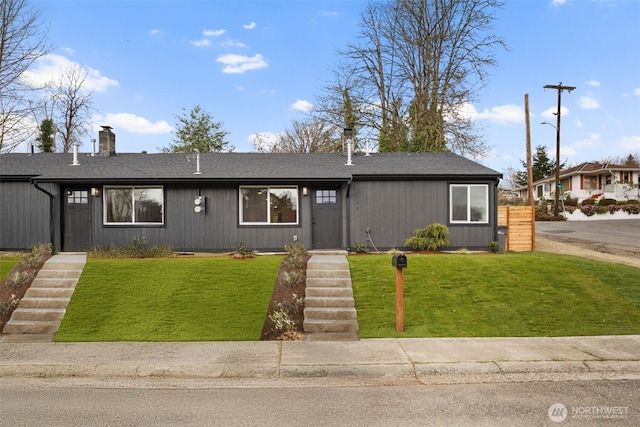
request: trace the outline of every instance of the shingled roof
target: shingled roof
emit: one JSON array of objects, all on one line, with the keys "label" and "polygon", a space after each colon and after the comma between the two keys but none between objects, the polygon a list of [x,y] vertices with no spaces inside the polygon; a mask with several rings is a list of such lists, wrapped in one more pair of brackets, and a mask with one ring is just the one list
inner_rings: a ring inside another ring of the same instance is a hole
[{"label": "shingled roof", "polygon": [[337,153],[204,153],[200,155],[200,174],[196,175],[196,160],[193,155],[181,153],[167,153],[145,154],[129,153],[107,156],[93,156],[83,153],[78,155],[79,165],[72,165],[73,154],[53,153],[22,154],[18,153],[0,154],[0,179],[20,179],[33,178],[43,182],[115,182],[119,181],[136,182],[160,181],[167,182],[192,181],[213,181],[242,182],[263,180],[292,181],[345,181],[359,178],[378,179],[431,177],[436,178],[456,177],[499,178],[503,174],[453,153],[377,153],[367,156],[360,154],[353,156],[352,165],[346,166],[347,156]]}]

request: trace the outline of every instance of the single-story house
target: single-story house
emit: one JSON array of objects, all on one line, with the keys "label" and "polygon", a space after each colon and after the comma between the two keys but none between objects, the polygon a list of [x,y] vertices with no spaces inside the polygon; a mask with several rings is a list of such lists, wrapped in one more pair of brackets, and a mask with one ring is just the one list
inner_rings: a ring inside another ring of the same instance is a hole
[{"label": "single-story house", "polygon": [[[603,197],[623,201],[639,198],[638,184],[640,183],[640,167],[586,162],[573,167],[560,171],[561,194],[573,198],[577,198],[579,202],[586,199]],[[533,182],[534,200],[554,199],[555,174]],[[521,187],[514,190],[523,198],[527,198],[527,187]]]},{"label": "single-story house", "polygon": [[115,153],[115,135],[106,127],[100,134],[99,153],[13,153],[0,155],[0,250],[25,249],[36,243],[51,242],[59,251],[85,251],[108,244],[125,244],[135,238],[144,238],[148,244],[170,245],[177,251],[220,252],[235,250],[238,243],[261,251],[282,250],[287,243],[300,242],[310,249],[348,249],[356,242],[380,249],[402,248],[415,229],[437,222],[446,224],[451,232],[451,248],[488,249],[491,241],[497,240],[497,189],[500,173],[453,153],[384,153],[347,155],[338,153],[291,154],[277,153],[156,153]]}]

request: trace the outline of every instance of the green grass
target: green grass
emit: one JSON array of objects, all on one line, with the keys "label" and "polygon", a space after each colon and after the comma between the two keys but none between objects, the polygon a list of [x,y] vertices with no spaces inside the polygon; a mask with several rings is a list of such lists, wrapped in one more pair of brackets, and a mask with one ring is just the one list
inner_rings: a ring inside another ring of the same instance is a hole
[{"label": "green grass", "polygon": [[397,334],[395,324],[395,295],[396,271],[391,265],[391,256],[349,257],[361,338],[394,337],[572,336],[640,333],[640,270],[632,267],[593,261],[576,257],[534,252],[530,253],[510,253],[503,255],[408,255],[408,268],[403,272],[404,294],[404,334]]},{"label": "green grass", "polygon": [[6,276],[20,260],[20,258],[18,257],[0,257],[0,281],[6,277]]},{"label": "green grass", "polygon": [[78,284],[56,337],[56,341],[212,341],[259,340],[270,300],[281,257],[273,256],[262,256],[252,259],[236,260],[226,257],[131,260],[89,259]]}]

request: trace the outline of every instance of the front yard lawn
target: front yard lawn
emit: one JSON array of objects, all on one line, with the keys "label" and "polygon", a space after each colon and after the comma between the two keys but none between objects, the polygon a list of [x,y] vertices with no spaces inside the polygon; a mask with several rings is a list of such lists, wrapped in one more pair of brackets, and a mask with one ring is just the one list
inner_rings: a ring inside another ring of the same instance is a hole
[{"label": "front yard lawn", "polygon": [[261,256],[251,259],[238,260],[221,256],[201,258],[131,259],[93,259],[89,258],[55,339],[57,341],[227,341],[259,339],[273,290],[274,283],[282,256]]},{"label": "front yard lawn", "polygon": [[640,269],[574,257],[538,252],[528,253],[508,253],[504,255],[434,254],[426,255],[408,254],[408,267],[403,272],[404,292],[404,334],[397,334],[395,324],[395,269],[391,264],[391,255],[353,256],[349,258],[361,338],[388,337],[476,337],[600,335],[640,333]]}]

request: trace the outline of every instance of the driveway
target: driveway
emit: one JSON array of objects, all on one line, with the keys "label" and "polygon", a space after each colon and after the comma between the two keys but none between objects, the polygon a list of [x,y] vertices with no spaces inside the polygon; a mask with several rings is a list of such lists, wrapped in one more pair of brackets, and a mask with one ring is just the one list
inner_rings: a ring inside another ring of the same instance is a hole
[{"label": "driveway", "polygon": [[548,239],[582,246],[591,250],[625,256],[640,256],[640,218],[636,219],[622,220],[563,221],[554,222],[536,221],[536,233]]}]

